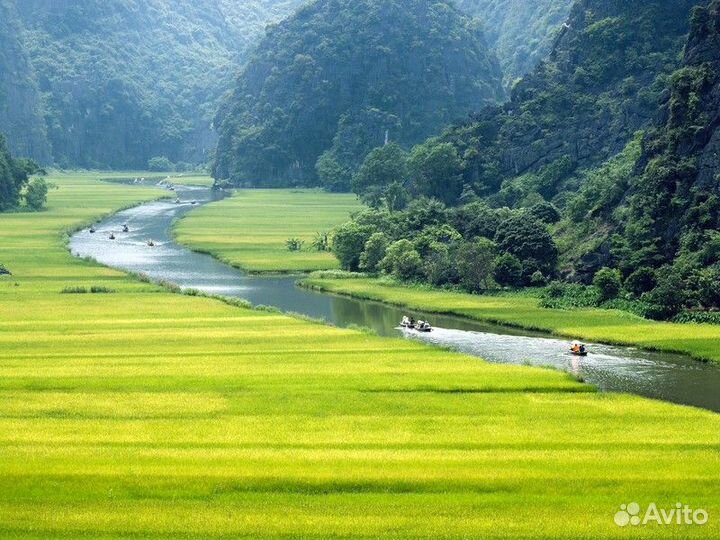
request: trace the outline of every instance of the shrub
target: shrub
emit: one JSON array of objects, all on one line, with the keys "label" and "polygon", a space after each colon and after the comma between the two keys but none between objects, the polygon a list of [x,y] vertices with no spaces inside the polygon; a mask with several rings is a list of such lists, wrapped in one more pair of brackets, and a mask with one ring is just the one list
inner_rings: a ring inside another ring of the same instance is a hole
[{"label": "shrub", "polygon": [[329,233],[325,232],[316,233],[312,243],[313,248],[319,252],[326,252],[330,251],[330,237]]},{"label": "shrub", "polygon": [[413,249],[400,254],[395,263],[393,275],[398,278],[405,281],[410,281],[418,279],[422,274],[422,259],[419,253]]},{"label": "shrub", "polygon": [[529,213],[534,217],[540,221],[547,224],[554,224],[560,221],[561,215],[558,209],[551,203],[543,201],[529,208]]},{"label": "shrub", "polygon": [[77,286],[73,287],[66,287],[61,290],[61,294],[87,294],[88,290],[84,287],[80,286]]},{"label": "shrub", "polygon": [[545,276],[539,271],[535,271],[532,275],[530,279],[530,284],[534,286],[540,286],[545,285],[546,281],[546,280]]},{"label": "shrub", "polygon": [[288,250],[294,252],[298,252],[302,250],[304,244],[303,240],[296,238],[291,238],[286,241],[286,245]]},{"label": "shrub", "polygon": [[663,270],[658,278],[657,286],[650,292],[643,295],[643,300],[650,305],[648,315],[650,318],[658,320],[666,320],[670,319],[679,313],[684,306],[686,295],[684,283],[678,273],[666,268]]},{"label": "shrub", "polygon": [[593,281],[593,285],[599,290],[601,301],[609,300],[617,297],[622,287],[622,281],[620,273],[618,270],[605,267],[596,272]]},{"label": "shrub", "polygon": [[517,287],[523,285],[523,276],[522,278],[523,269],[522,264],[518,258],[508,253],[506,253],[496,258],[494,265],[495,266],[494,273],[495,280],[499,285],[504,286]]},{"label": "shrub", "polygon": [[92,286],[90,289],[90,293],[95,294],[109,294],[117,292],[113,289],[107,287],[101,286]]}]

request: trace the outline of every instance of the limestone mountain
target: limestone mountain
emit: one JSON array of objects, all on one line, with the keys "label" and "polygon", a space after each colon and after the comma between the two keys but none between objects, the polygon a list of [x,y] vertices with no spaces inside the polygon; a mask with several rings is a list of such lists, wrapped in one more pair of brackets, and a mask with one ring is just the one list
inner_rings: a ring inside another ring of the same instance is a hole
[{"label": "limestone mountain", "polygon": [[384,143],[386,137],[407,147],[441,130],[443,126],[504,98],[500,68],[494,55],[489,51],[478,22],[463,14],[449,1],[411,0],[318,0],[302,8],[296,15],[272,28],[243,72],[231,97],[224,104],[216,120],[220,136],[214,172],[215,178],[253,185],[313,184],[317,181],[316,164],[322,155],[319,169],[332,179],[334,189],[348,189],[350,173],[371,149]]}]

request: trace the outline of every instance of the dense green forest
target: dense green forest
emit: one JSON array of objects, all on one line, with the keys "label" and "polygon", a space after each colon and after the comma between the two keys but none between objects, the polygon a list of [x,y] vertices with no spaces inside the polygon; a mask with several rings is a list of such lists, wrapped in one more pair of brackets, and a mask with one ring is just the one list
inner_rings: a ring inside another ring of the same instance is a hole
[{"label": "dense green forest", "polygon": [[354,176],[353,189],[374,209],[357,216],[336,232],[335,252],[345,269],[387,273],[401,279],[477,291],[487,287],[541,285],[553,281],[543,301],[548,307],[608,306],[626,309],[647,317],[687,320],[715,320],[707,311],[720,308],[717,285],[720,281],[720,130],[720,102],[720,0],[693,9],[692,2],[659,1],[636,4],[582,0],[575,4],[568,26],[549,59],[516,86],[512,101],[504,107],[486,109],[467,124],[457,126],[407,152],[393,144],[373,150]]},{"label": "dense green forest", "polygon": [[5,137],[0,134],[0,212],[15,209],[19,207],[23,198],[27,209],[38,210],[44,205],[48,187],[42,179],[35,179],[28,185],[31,175],[39,172],[36,163],[24,158],[13,158],[7,144]]},{"label": "dense green forest", "polygon": [[533,70],[535,66],[547,56],[560,33],[574,0],[534,0],[530,2],[526,0],[457,0],[458,7],[481,20],[489,44],[496,52],[502,68],[506,86],[510,86],[519,78]]},{"label": "dense green forest", "polygon": [[[299,4],[299,0],[258,0],[239,2],[228,0],[73,0],[25,0],[14,2],[2,0],[4,11],[16,6],[25,28],[24,41],[43,97],[45,122],[54,161],[61,166],[144,168],[151,157],[166,156],[172,161],[206,162],[215,142],[212,121],[222,94],[231,87],[234,74],[268,23],[288,14]],[[23,141],[26,136],[19,125],[1,125],[12,141]],[[18,150],[44,161],[41,149],[13,142]],[[26,75],[13,79],[29,87],[34,76]],[[27,112],[37,117],[40,107],[28,106]],[[0,36],[7,36],[6,30],[0,27]]]},{"label": "dense green forest", "polygon": [[23,25],[15,6],[15,2],[10,0],[0,0],[0,132],[12,136],[9,145],[14,153],[33,157],[43,164],[51,161],[50,150],[42,110],[41,98],[33,70],[24,44]]},{"label": "dense green forest", "polygon": [[220,135],[214,174],[217,178],[250,185],[314,184],[317,178],[333,190],[349,190],[352,172],[372,148],[381,145],[386,137],[406,147],[440,130],[445,125],[487,105],[503,100],[500,66],[486,44],[478,22],[462,14],[451,2],[420,0],[319,0],[301,9],[296,15],[271,29],[242,74],[230,99],[224,104],[216,120]]}]

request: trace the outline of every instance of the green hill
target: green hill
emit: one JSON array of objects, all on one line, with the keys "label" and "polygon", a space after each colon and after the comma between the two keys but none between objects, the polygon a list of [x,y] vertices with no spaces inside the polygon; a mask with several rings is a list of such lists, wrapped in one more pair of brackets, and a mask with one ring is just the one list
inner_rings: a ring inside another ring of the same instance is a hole
[{"label": "green hill", "polygon": [[420,0],[319,0],[303,8],[294,16],[271,29],[242,74],[232,96],[225,103],[216,120],[220,136],[214,173],[216,178],[254,185],[315,184],[317,161],[326,150],[320,165],[321,176],[331,179],[333,189],[349,188],[349,170],[357,166],[370,149],[383,143],[386,137],[403,145],[411,145],[440,130],[444,125],[503,98],[500,69],[494,56],[488,49],[478,23],[459,12],[451,2]]}]

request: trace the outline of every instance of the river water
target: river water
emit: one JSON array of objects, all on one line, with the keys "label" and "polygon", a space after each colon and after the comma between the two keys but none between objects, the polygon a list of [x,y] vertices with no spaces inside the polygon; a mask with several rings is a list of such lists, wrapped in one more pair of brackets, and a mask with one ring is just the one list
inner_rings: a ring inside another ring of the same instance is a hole
[{"label": "river water", "polygon": [[[369,328],[381,335],[403,337],[453,349],[494,362],[552,367],[573,373],[604,391],[623,392],[720,411],[720,365],[699,362],[683,355],[652,352],[626,347],[589,344],[589,356],[581,358],[568,354],[569,341],[544,334],[477,322],[461,318],[414,312],[416,318],[429,320],[435,328],[435,332],[424,334],[398,329],[398,323],[406,311],[389,305],[306,290],[295,286],[297,276],[261,277],[248,275],[207,255],[196,253],[175,243],[171,233],[172,223],[193,209],[223,196],[208,189],[177,187],[179,202],[165,201],[147,203],[119,213],[96,225],[94,235],[86,229],[75,234],[70,241],[70,250],[77,256],[90,257],[105,265],[146,275],[155,280],[162,280],[208,293],[246,299],[253,304],[270,306],[324,320],[339,327],[357,326]],[[125,223],[130,232],[122,232]],[[116,240],[108,239],[112,232]],[[148,246],[149,239],[156,245]]]}]

